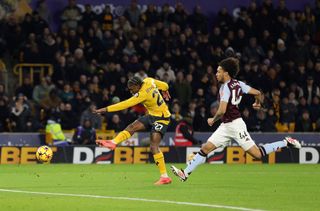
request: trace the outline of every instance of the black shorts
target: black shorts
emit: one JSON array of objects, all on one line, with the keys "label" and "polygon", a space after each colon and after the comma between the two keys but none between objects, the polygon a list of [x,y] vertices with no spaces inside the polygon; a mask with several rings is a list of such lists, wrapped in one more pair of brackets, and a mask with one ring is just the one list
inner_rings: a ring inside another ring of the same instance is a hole
[{"label": "black shorts", "polygon": [[166,117],[160,117],[148,115],[145,115],[141,117],[136,120],[140,122],[145,126],[146,129],[150,129],[151,127],[151,133],[155,132],[159,132],[163,137],[166,132],[168,128],[168,126],[170,122],[170,117],[164,118]]}]

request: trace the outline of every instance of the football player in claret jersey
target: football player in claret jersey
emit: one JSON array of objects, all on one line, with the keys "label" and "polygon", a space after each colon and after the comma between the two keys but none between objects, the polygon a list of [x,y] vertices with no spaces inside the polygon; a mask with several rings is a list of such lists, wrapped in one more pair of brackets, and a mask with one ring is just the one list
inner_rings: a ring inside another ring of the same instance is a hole
[{"label": "football player in claret jersey", "polygon": [[164,82],[150,78],[146,78],[142,80],[138,77],[132,77],[127,84],[128,88],[133,96],[126,100],[110,106],[93,111],[99,114],[106,112],[113,112],[122,110],[133,106],[142,103],[148,111],[148,113],[127,126],[124,130],[117,134],[117,136],[112,140],[96,140],[96,142],[99,146],[108,148],[114,151],[116,145],[131,137],[136,132],[145,130],[151,128],[150,143],[150,148],[154,158],[155,162],[159,169],[161,175],[159,180],[154,184],[157,185],[170,184],[172,180],[167,174],[163,153],[160,151],[159,144],[167,129],[170,122],[170,118],[171,114],[166,104],[163,99],[163,97],[167,100],[171,99],[168,90],[168,84]]},{"label": "football player in claret jersey", "polygon": [[206,161],[207,154],[219,147],[225,147],[229,141],[234,140],[248,153],[256,159],[260,159],[270,153],[275,151],[280,148],[287,147],[301,148],[300,144],[297,140],[290,137],[285,137],[283,140],[271,143],[265,144],[259,147],[255,143],[248,132],[245,124],[241,117],[241,116],[238,106],[241,101],[243,94],[249,94],[255,96],[255,101],[252,105],[254,109],[259,110],[261,107],[261,92],[245,84],[244,82],[236,80],[235,77],[239,70],[239,61],[235,58],[230,57],[221,61],[217,69],[216,75],[218,82],[222,84],[219,91],[219,107],[217,112],[214,117],[207,120],[209,125],[212,126],[217,120],[221,119],[223,121],[218,128],[209,138],[206,143],[202,145],[201,149],[188,164],[185,169],[179,169],[171,165],[171,169],[176,176],[178,176],[181,181],[186,181],[188,177],[195,168]]}]

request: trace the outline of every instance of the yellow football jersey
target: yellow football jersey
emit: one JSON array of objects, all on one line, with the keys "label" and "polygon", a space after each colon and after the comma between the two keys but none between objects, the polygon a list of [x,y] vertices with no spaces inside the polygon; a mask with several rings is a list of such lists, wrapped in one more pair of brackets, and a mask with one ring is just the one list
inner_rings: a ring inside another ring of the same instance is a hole
[{"label": "yellow football jersey", "polygon": [[107,107],[107,112],[113,112],[123,110],[127,108],[131,107],[140,103],[142,103],[147,110],[150,115],[160,117],[164,117],[166,118],[171,116],[171,114],[163,98],[159,91],[159,90],[166,91],[167,91],[169,87],[167,83],[151,78],[145,78],[141,87],[138,93],[126,100],[113,105]]}]

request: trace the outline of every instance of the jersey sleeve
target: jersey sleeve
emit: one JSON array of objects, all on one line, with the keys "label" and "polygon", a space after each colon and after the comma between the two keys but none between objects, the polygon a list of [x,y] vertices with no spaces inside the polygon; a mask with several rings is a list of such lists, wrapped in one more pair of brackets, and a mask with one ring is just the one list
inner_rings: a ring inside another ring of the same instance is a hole
[{"label": "jersey sleeve", "polygon": [[113,112],[123,110],[138,104],[142,102],[146,99],[146,94],[142,92],[139,92],[130,98],[126,100],[113,105],[107,107],[107,112]]},{"label": "jersey sleeve", "polygon": [[159,80],[153,79],[152,79],[159,90],[166,91],[170,88],[169,87],[167,83]]},{"label": "jersey sleeve", "polygon": [[222,88],[222,93],[220,93],[220,101],[228,102],[231,94],[230,91],[230,90],[227,85],[224,85]]},{"label": "jersey sleeve", "polygon": [[250,86],[241,81],[239,81],[241,89],[242,89],[243,93],[247,94],[251,88]]}]

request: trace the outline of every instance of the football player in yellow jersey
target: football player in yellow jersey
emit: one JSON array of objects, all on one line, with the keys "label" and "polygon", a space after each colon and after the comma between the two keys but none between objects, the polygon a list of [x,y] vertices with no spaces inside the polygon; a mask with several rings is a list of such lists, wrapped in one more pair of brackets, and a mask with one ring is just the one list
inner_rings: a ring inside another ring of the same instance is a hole
[{"label": "football player in yellow jersey", "polygon": [[[163,153],[160,151],[159,146],[160,142],[166,131],[170,122],[170,118],[171,114],[166,104],[163,99],[163,97],[167,100],[171,99],[168,90],[168,84],[164,82],[151,78],[146,78],[142,80],[138,77],[132,77],[127,84],[128,88],[133,96],[126,100],[107,107],[95,110],[94,112],[99,114],[107,112],[113,112],[123,110],[138,104],[142,103],[147,110],[148,113],[127,126],[124,130],[117,134],[117,136],[112,140],[96,140],[96,142],[99,146],[108,148],[114,151],[116,145],[129,138],[136,132],[145,130],[151,128],[150,144],[150,148],[154,158],[155,162],[159,169],[161,175],[159,180],[154,185],[170,184],[172,180],[167,174]],[[163,93],[161,94],[159,90]]]}]

